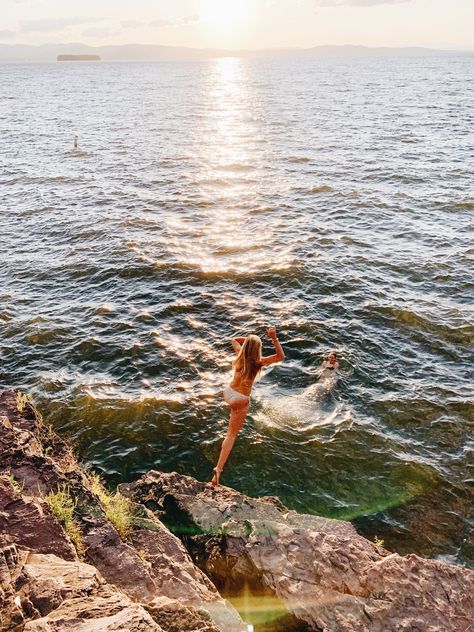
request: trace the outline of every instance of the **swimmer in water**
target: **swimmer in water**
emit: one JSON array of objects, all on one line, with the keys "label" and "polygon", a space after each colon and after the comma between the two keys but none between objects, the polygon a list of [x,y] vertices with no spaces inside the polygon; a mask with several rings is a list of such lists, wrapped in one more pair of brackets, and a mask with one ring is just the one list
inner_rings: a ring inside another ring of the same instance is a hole
[{"label": "swimmer in water", "polygon": [[267,332],[274,345],[275,353],[266,357],[261,356],[262,344],[261,339],[253,334],[246,337],[237,337],[232,340],[232,346],[237,356],[233,363],[234,369],[234,375],[229,385],[225,387],[223,392],[224,400],[230,408],[230,419],[226,437],[222,444],[219,458],[216,466],[213,470],[213,476],[210,484],[214,487],[218,485],[220,475],[231,451],[236,438],[244,423],[249,407],[251,390],[255,380],[260,373],[262,368],[284,360],[285,355],[277,336],[275,327],[270,327]]},{"label": "swimmer in water", "polygon": [[334,351],[331,351],[326,359],[322,362],[321,369],[323,372],[324,370],[337,371],[339,368],[339,364],[337,360],[336,355]]}]

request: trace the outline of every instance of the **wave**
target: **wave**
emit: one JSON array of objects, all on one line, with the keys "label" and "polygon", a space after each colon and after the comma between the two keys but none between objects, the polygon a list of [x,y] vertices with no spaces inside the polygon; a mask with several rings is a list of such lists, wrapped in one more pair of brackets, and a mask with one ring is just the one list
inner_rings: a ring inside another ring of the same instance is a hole
[{"label": "wave", "polygon": [[454,203],[447,205],[446,210],[451,212],[464,211],[470,211],[474,209],[474,200],[470,198],[466,198],[466,199],[458,201]]},{"label": "wave", "polygon": [[309,188],[309,192],[312,193],[321,193],[332,192],[335,190],[329,185],[314,185]]},{"label": "wave", "polygon": [[3,184],[8,185],[23,184],[21,183],[30,184],[40,184],[43,186],[50,184],[60,183],[61,184],[74,184],[87,182],[87,179],[83,176],[64,176],[60,175],[56,176],[34,176],[25,174],[23,175],[16,176],[8,180],[4,181]]},{"label": "wave", "polygon": [[286,162],[297,164],[302,164],[311,162],[312,158],[305,156],[291,156],[293,157],[289,157],[285,158]]},{"label": "wave", "polygon": [[272,206],[260,206],[256,208],[254,208],[249,211],[249,215],[253,216],[257,216],[266,214],[271,212],[275,210]]},{"label": "wave", "polygon": [[[91,156],[94,155],[90,152],[88,152],[83,150],[73,149],[73,150],[66,152],[65,155],[70,157],[73,158],[79,158]],[[124,153],[128,153],[125,151],[121,151],[117,153],[119,153],[123,154]]]},{"label": "wave", "polygon": [[256,244],[241,245],[229,246],[220,246],[214,250],[212,254],[216,256],[220,256],[241,254],[254,251],[261,250],[266,250],[265,245],[258,243]]},{"label": "wave", "polygon": [[474,326],[468,324],[460,325],[456,325],[446,322],[438,322],[433,315],[423,315],[407,308],[400,308],[393,306],[367,306],[374,311],[387,316],[399,323],[405,325],[419,328],[424,331],[435,333],[445,340],[459,344],[471,344],[474,339]]},{"label": "wave", "polygon": [[256,168],[252,165],[244,163],[231,163],[227,164],[220,165],[216,168],[220,171],[229,172],[243,172],[252,171]]},{"label": "wave", "polygon": [[311,408],[308,402],[300,401],[295,397],[292,398],[282,398],[264,405],[255,417],[256,422],[262,427],[268,430],[278,431],[298,438],[299,445],[309,444],[314,441],[323,443],[332,439],[343,429],[350,429],[353,419],[351,412],[340,405],[328,411],[319,410],[315,407]]},{"label": "wave", "polygon": [[73,330],[71,327],[55,327],[57,328],[40,329],[26,334],[26,340],[29,345],[54,345],[61,342],[69,341],[71,338]]},{"label": "wave", "polygon": [[206,186],[220,188],[226,188],[233,187],[236,185],[242,184],[246,185],[251,184],[255,184],[259,182],[258,178],[253,177],[237,178],[239,177],[227,178],[204,178],[204,177],[193,181],[192,184],[198,186]]},{"label": "wave", "polygon": [[286,395],[276,394],[267,389],[261,397],[258,418],[266,426],[290,433],[299,435],[304,434],[307,441],[312,435],[313,431],[327,427],[335,432],[342,423],[347,428],[352,420],[352,414],[343,404],[335,399],[333,392],[340,378],[333,372],[323,371],[315,381],[307,387],[299,390],[294,388],[292,392]]}]

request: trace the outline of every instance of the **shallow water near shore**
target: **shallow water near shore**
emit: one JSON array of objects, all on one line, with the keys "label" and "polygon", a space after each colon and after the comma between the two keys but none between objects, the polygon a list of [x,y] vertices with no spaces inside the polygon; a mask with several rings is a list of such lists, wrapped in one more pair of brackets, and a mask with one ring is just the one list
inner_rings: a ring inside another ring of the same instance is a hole
[{"label": "shallow water near shore", "polygon": [[[218,59],[200,62],[0,65],[1,197],[0,219],[5,249],[0,274],[1,383],[31,393],[55,429],[73,439],[81,458],[102,472],[110,484],[132,479],[151,468],[209,479],[228,420],[220,392],[230,375],[230,336],[254,331],[264,337],[267,323],[277,325],[287,356],[286,363],[266,371],[255,390],[249,418],[235,446],[221,482],[251,495],[277,495],[289,508],[353,521],[362,533],[384,539],[386,548],[474,565],[472,355],[472,211],[474,207],[472,141],[472,55],[441,55],[432,57],[289,60]],[[319,383],[318,365],[332,347],[341,353],[342,376]],[[79,133],[79,150],[73,151],[74,133]]]}]

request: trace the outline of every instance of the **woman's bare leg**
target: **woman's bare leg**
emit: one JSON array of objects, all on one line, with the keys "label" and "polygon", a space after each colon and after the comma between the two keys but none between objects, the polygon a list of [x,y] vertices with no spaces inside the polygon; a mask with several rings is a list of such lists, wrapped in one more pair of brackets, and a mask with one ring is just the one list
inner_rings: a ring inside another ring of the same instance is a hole
[{"label": "woman's bare leg", "polygon": [[240,402],[238,404],[231,406],[231,411],[229,424],[226,436],[222,444],[220,454],[211,483],[214,486],[218,484],[219,479],[219,475],[223,468],[233,447],[235,440],[243,425],[249,408],[248,403],[245,402],[243,406]]}]

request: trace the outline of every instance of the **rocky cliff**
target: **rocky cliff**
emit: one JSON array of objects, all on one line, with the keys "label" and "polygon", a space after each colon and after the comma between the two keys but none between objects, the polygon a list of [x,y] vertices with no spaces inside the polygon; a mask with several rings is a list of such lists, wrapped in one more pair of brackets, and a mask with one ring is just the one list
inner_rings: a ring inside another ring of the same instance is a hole
[{"label": "rocky cliff", "polygon": [[[0,394],[0,578],[1,632],[9,630],[47,631],[71,630],[85,632],[112,630],[137,631],[210,632],[247,630],[236,610],[222,598],[204,573],[195,566],[181,541],[169,531],[147,507],[116,502],[123,499],[108,494],[95,479],[80,467],[68,446],[43,423],[31,402],[11,391]],[[123,526],[124,514],[132,518]]]},{"label": "rocky cliff", "polygon": [[250,629],[229,600],[236,605],[245,620],[254,622],[257,631],[389,632],[469,632],[474,620],[474,572],[432,560],[392,554],[360,536],[349,523],[290,512],[275,498],[252,499],[224,486],[215,490],[189,477],[152,471],[133,483],[120,485],[120,493],[109,493],[92,473],[82,470],[67,444],[46,426],[30,401],[11,391],[0,394],[0,631],[95,631],[238,632]]}]

